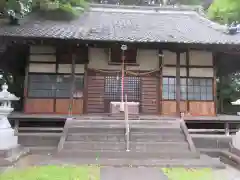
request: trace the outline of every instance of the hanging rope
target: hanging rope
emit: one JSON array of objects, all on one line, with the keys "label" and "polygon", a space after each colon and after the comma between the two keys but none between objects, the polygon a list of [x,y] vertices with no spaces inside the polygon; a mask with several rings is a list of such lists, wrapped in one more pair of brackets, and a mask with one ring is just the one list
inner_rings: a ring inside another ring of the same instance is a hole
[{"label": "hanging rope", "polygon": [[[139,73],[141,72],[136,72],[128,70],[125,70],[125,73],[133,76],[140,76],[151,75],[151,74],[159,71],[159,69],[155,69],[147,72],[145,72]],[[107,71],[109,70],[103,70],[99,69],[89,68],[89,69],[94,71],[96,72],[107,73],[111,74],[112,73],[119,73],[123,71],[120,70],[116,71],[115,69],[114,71],[112,70]]]},{"label": "hanging rope", "polygon": [[140,73],[140,72],[129,71],[127,70],[125,71],[127,75],[128,74],[135,76],[139,76],[150,75],[151,74],[159,71],[159,69],[154,69],[156,70],[152,70],[147,72]]},{"label": "hanging rope", "polygon": [[89,68],[90,70],[98,72],[107,73],[119,73],[122,71],[120,70],[116,71],[115,69],[114,71],[112,70],[109,71],[105,70],[97,69],[93,68]]}]

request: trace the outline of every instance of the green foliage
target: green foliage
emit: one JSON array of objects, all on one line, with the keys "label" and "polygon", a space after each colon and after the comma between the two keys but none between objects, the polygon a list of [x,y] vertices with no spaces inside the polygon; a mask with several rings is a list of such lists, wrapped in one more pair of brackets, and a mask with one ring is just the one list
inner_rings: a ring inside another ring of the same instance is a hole
[{"label": "green foliage", "polygon": [[[49,14],[47,16],[56,20],[60,18],[61,19],[71,19],[78,16],[88,7],[86,2],[84,1],[86,0],[50,0],[40,1],[38,0],[39,3],[35,3],[35,6],[38,5],[40,10],[43,10]],[[54,14],[51,14],[52,13]]]},{"label": "green foliage", "polygon": [[0,179],[3,180],[90,180],[88,179],[95,180],[99,180],[100,178],[100,171],[99,167],[95,166],[80,166],[76,167],[66,166],[42,166],[40,167],[32,167],[27,169],[21,170],[14,170],[8,171],[2,174],[0,174]]},{"label": "green foliage", "polygon": [[19,19],[23,17],[30,12],[31,12],[32,8],[32,0],[8,0],[6,4],[6,10],[9,16],[14,18],[15,19]]},{"label": "green foliage", "polygon": [[209,18],[223,24],[230,24],[235,21],[240,21],[240,1],[234,0],[214,0],[214,1],[211,5],[208,10],[208,14]]},{"label": "green foliage", "polygon": [[221,78],[221,82],[218,82],[219,92],[219,96],[223,99],[230,102],[240,98],[240,73],[236,72],[229,75],[225,76]]}]

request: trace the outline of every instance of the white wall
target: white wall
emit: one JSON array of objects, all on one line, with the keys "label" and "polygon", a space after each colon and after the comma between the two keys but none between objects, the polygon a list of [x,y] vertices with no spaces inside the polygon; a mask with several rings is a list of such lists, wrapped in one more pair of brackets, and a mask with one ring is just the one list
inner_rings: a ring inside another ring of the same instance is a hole
[{"label": "white wall", "polygon": [[[109,65],[109,60],[110,62],[109,55],[109,51],[105,49],[99,48],[89,48],[89,62],[88,66],[89,68],[100,69],[104,69],[119,70],[121,69],[121,65]],[[137,54],[137,60],[136,58],[137,64],[140,66],[127,66],[126,68],[129,70],[153,70],[158,68],[159,64],[158,54],[158,50],[150,50],[138,49]]]},{"label": "white wall", "polygon": [[[213,61],[212,54],[211,52],[201,51],[190,51],[189,54],[189,65],[196,66],[213,66]],[[194,77],[214,77],[213,68],[193,67],[195,68],[189,68],[189,76]],[[176,54],[175,52],[167,51],[163,51],[163,65],[172,65],[176,65]],[[163,75],[168,76],[176,76],[176,67],[165,67],[163,66]],[[186,53],[182,53],[180,59],[180,64],[182,65],[186,65]],[[180,71],[181,76],[186,76],[186,68],[181,68]]]}]

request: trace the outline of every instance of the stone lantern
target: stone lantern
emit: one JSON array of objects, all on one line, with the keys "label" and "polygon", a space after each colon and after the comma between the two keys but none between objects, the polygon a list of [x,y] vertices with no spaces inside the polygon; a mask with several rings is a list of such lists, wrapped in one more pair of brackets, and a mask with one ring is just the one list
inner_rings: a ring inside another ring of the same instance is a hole
[{"label": "stone lantern", "polygon": [[11,101],[16,101],[20,99],[21,98],[16,97],[15,95],[8,92],[8,86],[6,83],[2,85],[2,91],[0,91],[0,132],[0,150],[11,148],[18,145],[16,136],[14,136],[14,130],[12,129],[10,124],[8,120],[8,115],[15,109],[11,107]]},{"label": "stone lantern", "polygon": [[8,92],[8,86],[6,83],[2,85],[2,91],[0,91],[0,167],[3,166],[7,166],[11,165],[21,157],[29,152],[29,149],[22,147],[18,144],[18,137],[14,135],[14,131],[11,126],[11,125],[8,120],[8,117],[11,112],[15,109],[11,107],[11,102],[19,100],[21,98],[16,97],[15,95]]}]

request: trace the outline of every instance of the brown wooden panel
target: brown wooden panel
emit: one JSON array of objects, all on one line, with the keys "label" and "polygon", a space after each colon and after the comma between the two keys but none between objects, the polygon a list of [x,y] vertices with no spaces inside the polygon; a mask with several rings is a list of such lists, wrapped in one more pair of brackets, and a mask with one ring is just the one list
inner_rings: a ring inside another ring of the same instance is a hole
[{"label": "brown wooden panel", "polygon": [[[176,108],[176,101],[162,101],[161,106],[162,104],[162,113],[160,114],[165,115],[175,115],[173,116],[177,115]],[[187,102],[185,101],[181,101],[180,104],[180,111],[186,113],[187,107]]]},{"label": "brown wooden panel", "polygon": [[190,101],[189,104],[189,114],[193,116],[214,116],[216,115],[215,110],[215,108],[214,101],[207,101],[209,102],[203,101]]},{"label": "brown wooden panel", "polygon": [[25,113],[53,113],[54,111],[54,100],[52,99],[26,99],[25,102]]},{"label": "brown wooden panel", "polygon": [[[69,107],[71,103],[71,100],[69,99],[56,99],[56,113],[61,114],[68,114],[69,112]],[[83,112],[83,100],[81,99],[74,99],[73,101],[72,110],[72,114],[82,114]]]},{"label": "brown wooden panel", "polygon": [[141,100],[141,112],[144,113],[155,113],[155,114],[159,113],[158,100],[159,92],[157,86],[158,88],[158,79],[155,77],[142,77],[141,80],[141,95],[142,93]]}]

